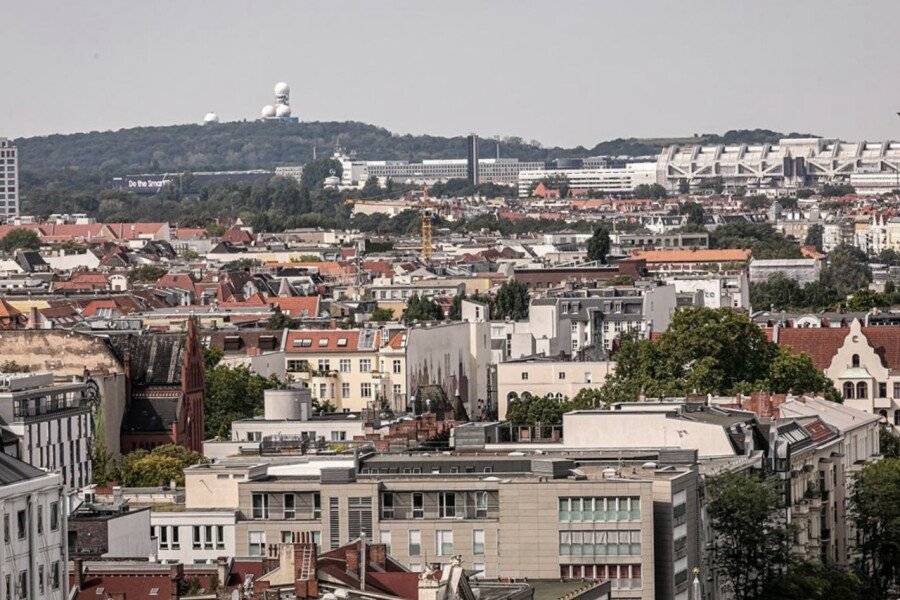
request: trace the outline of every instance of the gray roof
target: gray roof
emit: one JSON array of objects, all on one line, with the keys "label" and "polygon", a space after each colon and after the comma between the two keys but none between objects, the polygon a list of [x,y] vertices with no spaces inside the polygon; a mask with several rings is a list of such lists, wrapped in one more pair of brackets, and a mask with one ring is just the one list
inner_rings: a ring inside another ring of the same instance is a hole
[{"label": "gray roof", "polygon": [[43,476],[47,473],[4,453],[0,452],[0,484],[5,485],[11,484]]}]

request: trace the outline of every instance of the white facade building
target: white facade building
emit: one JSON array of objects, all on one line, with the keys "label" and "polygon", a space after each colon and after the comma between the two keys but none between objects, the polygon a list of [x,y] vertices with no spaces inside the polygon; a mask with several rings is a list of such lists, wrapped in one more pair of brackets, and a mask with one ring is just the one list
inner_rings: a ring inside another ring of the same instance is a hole
[{"label": "white facade building", "polygon": [[18,162],[17,148],[7,138],[0,138],[0,219],[19,217],[19,195]]},{"label": "white facade building", "polygon": [[36,467],[60,473],[64,485],[69,489],[78,489],[92,482],[91,450],[94,435],[90,404],[96,396],[96,388],[85,382],[55,383],[50,373],[20,374],[0,374],[0,419],[5,425],[0,426],[0,433],[7,432],[16,437],[4,437],[1,450]]},{"label": "white facade building", "polygon": [[0,598],[21,598],[45,600],[65,600],[68,596],[67,553],[67,527],[65,501],[60,474],[47,473],[0,452],[0,515],[2,519],[0,547]]},{"label": "white facade building", "polygon": [[235,544],[235,524],[237,520],[237,511],[230,509],[206,509],[202,510],[168,511],[152,511],[150,517],[151,527],[158,546],[157,555],[158,561],[187,564],[215,563],[218,557],[236,555]]},{"label": "white facade building", "polygon": [[630,193],[639,185],[649,185],[657,183],[656,163],[630,163],[623,167],[617,168],[569,169],[547,169],[543,168],[520,171],[518,178],[519,197],[528,197],[533,185],[538,182],[550,178],[564,178],[568,183],[569,189],[573,191],[583,191],[592,190],[598,193]]}]

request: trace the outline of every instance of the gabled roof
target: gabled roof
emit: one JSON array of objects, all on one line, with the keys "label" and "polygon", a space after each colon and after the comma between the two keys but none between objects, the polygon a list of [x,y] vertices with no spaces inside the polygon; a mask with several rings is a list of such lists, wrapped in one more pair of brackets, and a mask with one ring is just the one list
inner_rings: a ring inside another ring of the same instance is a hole
[{"label": "gabled roof", "polygon": [[[817,368],[823,370],[828,368],[838,350],[843,344],[850,331],[847,327],[825,327],[821,328],[778,328],[778,345],[792,348],[794,351],[808,354]],[[875,327],[862,327],[861,331],[871,345],[885,367],[892,370],[900,369],[900,326],[879,326]]]},{"label": "gabled roof", "polygon": [[317,294],[313,296],[271,297],[267,299],[269,305],[276,306],[285,314],[293,318],[308,317],[316,317],[319,313],[320,298]]},{"label": "gabled roof", "polygon": [[379,347],[380,334],[376,330],[366,329],[362,330],[293,330],[288,332],[285,345],[285,352],[289,354],[308,354],[346,352],[376,352]]}]

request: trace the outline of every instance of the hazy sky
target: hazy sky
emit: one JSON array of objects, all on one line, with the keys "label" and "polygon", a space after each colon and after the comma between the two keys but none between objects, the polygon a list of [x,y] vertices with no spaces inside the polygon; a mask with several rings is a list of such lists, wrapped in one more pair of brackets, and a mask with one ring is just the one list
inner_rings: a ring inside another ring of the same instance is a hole
[{"label": "hazy sky", "polygon": [[292,108],[304,120],[359,120],[404,133],[516,135],[551,145],[588,145],[619,136],[679,135],[758,127],[850,138],[900,138],[900,44],[900,0],[869,1],[781,0],[650,1],[628,0],[580,2],[375,1],[102,1],[52,2],[4,0],[0,29],[0,135],[8,137],[200,121],[210,109],[224,120],[253,119],[272,98],[272,85],[282,79],[292,86]]}]

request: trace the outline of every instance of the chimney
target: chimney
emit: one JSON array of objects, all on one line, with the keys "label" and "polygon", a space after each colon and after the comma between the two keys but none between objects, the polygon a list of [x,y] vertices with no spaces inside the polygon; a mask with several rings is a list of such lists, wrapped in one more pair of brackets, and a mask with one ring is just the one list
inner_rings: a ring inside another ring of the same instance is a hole
[{"label": "chimney", "polygon": [[312,541],[310,533],[302,533],[302,543],[294,543],[294,591],[297,599],[313,599],[318,597],[317,566],[317,546]]},{"label": "chimney", "polygon": [[220,586],[226,586],[228,582],[230,570],[230,560],[226,557],[219,557],[216,562],[216,572],[218,580]]},{"label": "chimney", "polygon": [[385,569],[386,565],[386,544],[371,544],[368,549],[369,551],[369,564],[379,569]]},{"label": "chimney", "polygon": [[84,570],[83,559],[79,558],[73,558],[73,567],[75,582],[75,589],[80,591],[83,587],[84,581]]},{"label": "chimney", "polygon": [[355,544],[345,549],[345,561],[347,574],[351,575],[358,576],[359,572],[359,555],[357,545]]}]

